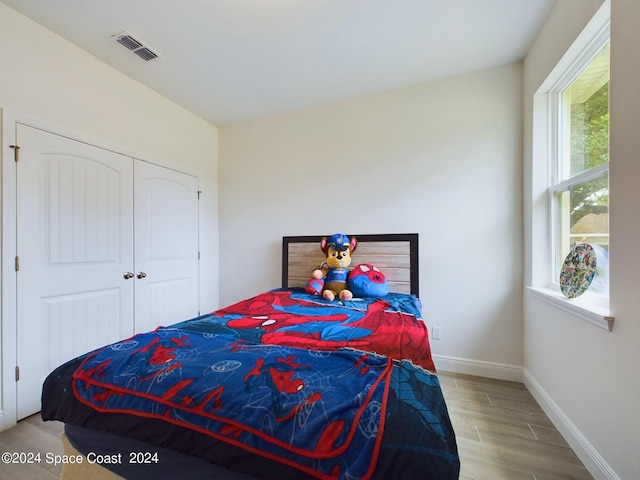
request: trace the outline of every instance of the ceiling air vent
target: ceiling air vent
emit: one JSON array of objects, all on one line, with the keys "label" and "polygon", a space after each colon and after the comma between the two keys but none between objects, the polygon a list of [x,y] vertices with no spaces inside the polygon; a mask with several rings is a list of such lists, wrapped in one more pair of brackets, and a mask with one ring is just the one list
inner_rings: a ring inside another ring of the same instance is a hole
[{"label": "ceiling air vent", "polygon": [[153,51],[147,47],[144,47],[134,50],[134,53],[144,60],[149,61],[154,59],[158,57],[158,55]]},{"label": "ceiling air vent", "polygon": [[111,38],[144,60],[149,61],[159,57],[159,55],[141,41],[135,37],[129,32],[126,31],[112,36]]}]

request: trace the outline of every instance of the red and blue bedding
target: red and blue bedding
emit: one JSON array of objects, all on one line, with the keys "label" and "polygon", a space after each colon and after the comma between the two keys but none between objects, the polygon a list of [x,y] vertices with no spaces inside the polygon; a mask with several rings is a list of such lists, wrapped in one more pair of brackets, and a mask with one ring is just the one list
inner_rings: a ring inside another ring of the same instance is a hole
[{"label": "red and blue bedding", "polygon": [[[420,304],[415,296],[392,294],[384,298],[345,302],[331,302],[299,292],[282,290],[267,292],[214,313],[149,332],[97,350],[64,365],[50,375],[43,389],[43,419],[56,419],[87,428],[99,428],[196,455],[208,461],[216,461],[194,445],[172,441],[170,434],[156,440],[145,432],[144,420],[151,422],[150,431],[162,423],[183,440],[187,431],[200,441],[205,439],[235,447],[249,455],[235,466],[267,459],[292,468],[303,476],[322,478],[381,478],[395,471],[409,472],[403,478],[458,479],[459,463],[454,435],[431,358],[426,327],[420,317]],[[274,478],[271,469],[265,478]]]}]

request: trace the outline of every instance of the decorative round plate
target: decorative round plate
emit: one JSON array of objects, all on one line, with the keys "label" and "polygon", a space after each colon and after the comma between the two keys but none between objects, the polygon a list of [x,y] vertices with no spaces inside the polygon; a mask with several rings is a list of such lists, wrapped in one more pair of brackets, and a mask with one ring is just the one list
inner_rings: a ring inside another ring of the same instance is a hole
[{"label": "decorative round plate", "polygon": [[596,271],[596,252],[590,244],[579,244],[572,248],[563,263],[560,274],[560,287],[563,294],[569,298],[574,298],[583,294],[590,286]]}]

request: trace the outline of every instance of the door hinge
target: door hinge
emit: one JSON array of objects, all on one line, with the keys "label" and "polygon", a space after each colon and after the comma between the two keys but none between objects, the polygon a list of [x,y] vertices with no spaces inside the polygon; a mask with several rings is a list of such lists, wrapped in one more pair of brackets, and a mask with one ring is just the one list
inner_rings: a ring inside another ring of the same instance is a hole
[{"label": "door hinge", "polygon": [[17,163],[19,160],[19,153],[20,147],[17,145],[10,145],[10,149],[11,147],[14,151],[14,161]]},{"label": "door hinge", "polygon": [[200,198],[202,191],[198,190],[197,193],[198,200],[200,200]]},{"label": "door hinge", "polygon": [[199,250],[198,252],[198,260],[202,259],[201,258],[201,254]]},{"label": "door hinge", "polygon": [[15,369],[15,380],[16,382],[19,381],[20,377],[20,371],[19,366],[16,366]]},{"label": "door hinge", "polygon": [[19,256],[16,256],[15,259],[15,270],[17,273],[20,269],[20,261]]}]

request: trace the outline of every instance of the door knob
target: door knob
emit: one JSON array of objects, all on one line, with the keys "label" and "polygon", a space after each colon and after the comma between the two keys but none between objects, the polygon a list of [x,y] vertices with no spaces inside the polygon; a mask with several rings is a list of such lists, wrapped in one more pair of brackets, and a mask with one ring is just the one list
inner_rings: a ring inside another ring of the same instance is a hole
[{"label": "door knob", "polygon": [[124,279],[128,280],[134,277],[134,273],[130,272],[125,272],[123,275]]},{"label": "door knob", "polygon": [[137,274],[137,278],[140,279],[144,278],[148,275],[144,272],[140,272]]}]

